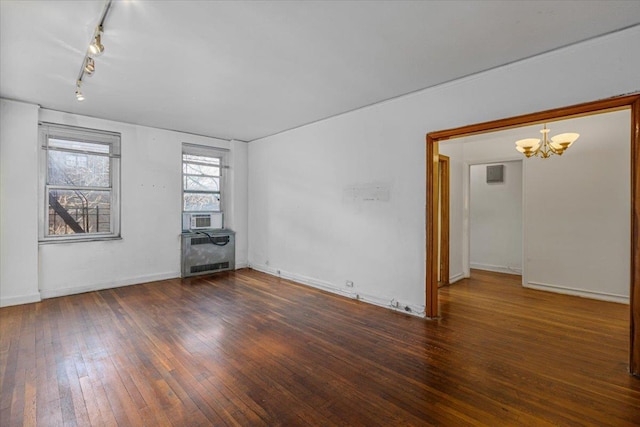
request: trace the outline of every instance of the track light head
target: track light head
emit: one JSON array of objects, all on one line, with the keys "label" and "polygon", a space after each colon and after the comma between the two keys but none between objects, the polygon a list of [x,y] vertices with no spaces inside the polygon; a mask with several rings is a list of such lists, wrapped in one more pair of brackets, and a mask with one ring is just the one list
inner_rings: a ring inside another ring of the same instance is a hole
[{"label": "track light head", "polygon": [[86,100],[81,90],[81,80],[79,80],[77,81],[76,90],[76,97],[79,102]]},{"label": "track light head", "polygon": [[95,62],[93,58],[89,57],[87,57],[85,63],[84,70],[85,72],[88,76],[92,76],[95,71]]},{"label": "track light head", "polygon": [[101,41],[101,37],[102,29],[101,26],[95,37],[93,42],[90,44],[89,49],[89,54],[94,57],[99,56],[103,53],[104,49],[104,45],[102,45]]}]

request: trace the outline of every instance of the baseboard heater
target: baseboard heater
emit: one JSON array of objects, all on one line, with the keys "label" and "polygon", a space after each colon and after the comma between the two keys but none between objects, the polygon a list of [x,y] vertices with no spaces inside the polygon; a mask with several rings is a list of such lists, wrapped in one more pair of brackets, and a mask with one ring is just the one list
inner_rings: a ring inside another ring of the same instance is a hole
[{"label": "baseboard heater", "polygon": [[182,277],[186,277],[207,274],[235,269],[235,231],[223,229],[221,230],[203,230],[182,232],[182,256],[181,269]]}]

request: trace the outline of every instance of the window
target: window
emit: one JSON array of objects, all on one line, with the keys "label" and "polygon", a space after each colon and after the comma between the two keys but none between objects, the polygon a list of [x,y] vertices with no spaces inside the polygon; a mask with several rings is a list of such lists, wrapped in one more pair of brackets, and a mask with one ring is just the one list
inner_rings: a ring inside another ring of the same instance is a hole
[{"label": "window", "polygon": [[41,185],[42,205],[40,235],[40,241],[81,240],[119,237],[119,180],[120,134],[51,124],[40,124],[40,135],[42,152],[41,161]]},{"label": "window", "polygon": [[225,166],[226,150],[193,145],[183,144],[183,212],[222,212],[223,196],[223,177],[222,172]]}]

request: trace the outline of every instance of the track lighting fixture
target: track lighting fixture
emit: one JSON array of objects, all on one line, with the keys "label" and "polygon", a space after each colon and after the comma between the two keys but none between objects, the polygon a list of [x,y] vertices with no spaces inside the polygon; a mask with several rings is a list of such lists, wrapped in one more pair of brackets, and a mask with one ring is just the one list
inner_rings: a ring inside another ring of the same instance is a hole
[{"label": "track lighting fixture", "polygon": [[85,76],[92,76],[95,71],[95,62],[94,58],[99,56],[103,53],[105,48],[101,40],[102,35],[104,31],[104,22],[112,4],[112,0],[106,0],[100,19],[84,57],[76,82],[76,97],[78,101],[83,101],[85,98],[81,90],[81,85]]},{"label": "track lighting fixture", "polygon": [[81,82],[79,79],[76,86],[76,97],[78,101],[83,101],[85,98],[81,90]]},{"label": "track lighting fixture", "polygon": [[92,76],[95,70],[95,62],[93,58],[89,57],[87,57],[84,68],[85,74],[89,76]]},{"label": "track lighting fixture", "polygon": [[92,43],[89,46],[89,52],[90,56],[95,57],[100,56],[104,51],[104,45],[102,45],[101,40],[102,26],[99,26],[96,32],[97,32]]}]

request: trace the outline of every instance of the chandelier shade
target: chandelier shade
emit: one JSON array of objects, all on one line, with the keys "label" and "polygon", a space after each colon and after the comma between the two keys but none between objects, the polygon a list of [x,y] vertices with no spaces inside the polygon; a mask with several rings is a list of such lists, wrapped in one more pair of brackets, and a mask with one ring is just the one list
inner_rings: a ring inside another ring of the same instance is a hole
[{"label": "chandelier shade", "polygon": [[579,135],[578,133],[563,133],[550,138],[548,136],[550,130],[545,127],[539,131],[543,134],[543,139],[535,138],[528,138],[519,140],[515,142],[516,148],[517,151],[525,155],[527,158],[532,157],[548,158],[552,155],[561,155],[578,139]]}]

